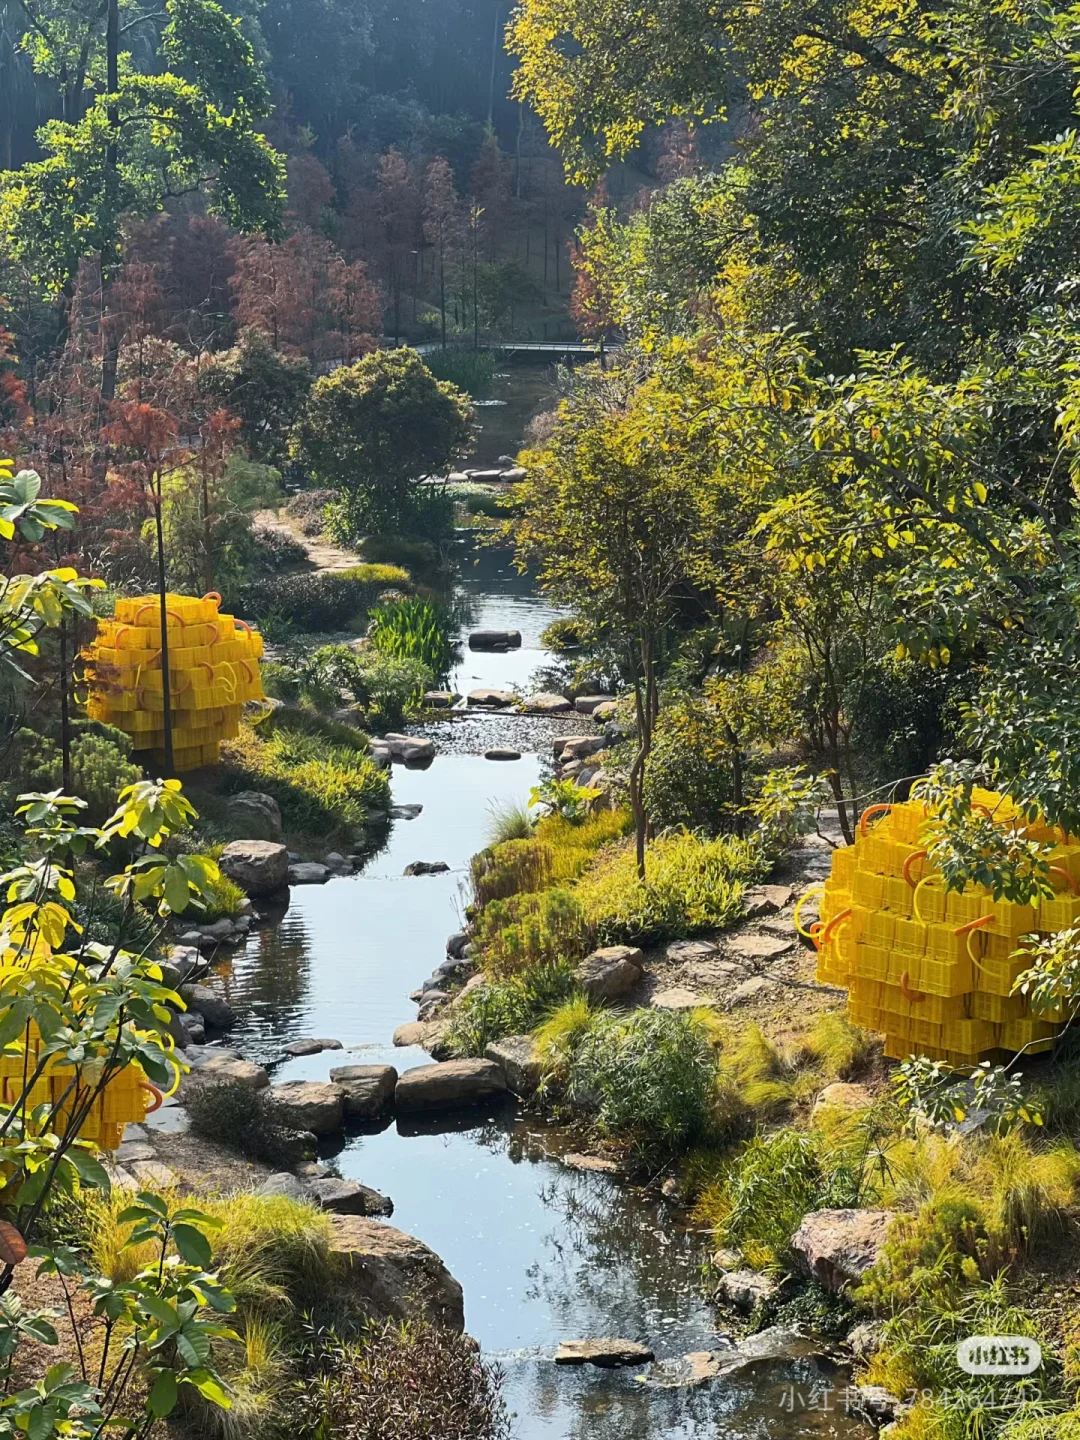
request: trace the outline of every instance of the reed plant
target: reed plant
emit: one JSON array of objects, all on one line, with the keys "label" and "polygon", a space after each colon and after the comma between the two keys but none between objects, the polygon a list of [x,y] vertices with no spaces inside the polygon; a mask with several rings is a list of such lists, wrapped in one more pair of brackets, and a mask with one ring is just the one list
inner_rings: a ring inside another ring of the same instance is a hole
[{"label": "reed plant", "polygon": [[409,659],[422,662],[435,677],[445,677],[449,672],[456,657],[456,624],[448,608],[427,597],[412,596],[378,605],[373,611],[368,633],[374,647],[385,654],[401,659]]}]

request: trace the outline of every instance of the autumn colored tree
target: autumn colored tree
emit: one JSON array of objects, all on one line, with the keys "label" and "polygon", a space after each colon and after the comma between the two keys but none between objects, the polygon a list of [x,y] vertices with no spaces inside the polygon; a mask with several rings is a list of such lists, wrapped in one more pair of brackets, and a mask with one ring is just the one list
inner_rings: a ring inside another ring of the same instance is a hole
[{"label": "autumn colored tree", "polygon": [[391,147],[380,159],[378,168],[376,205],[380,232],[379,241],[382,268],[389,294],[395,344],[400,340],[402,320],[401,311],[402,297],[416,258],[421,235],[419,198],[405,158],[396,147]]}]

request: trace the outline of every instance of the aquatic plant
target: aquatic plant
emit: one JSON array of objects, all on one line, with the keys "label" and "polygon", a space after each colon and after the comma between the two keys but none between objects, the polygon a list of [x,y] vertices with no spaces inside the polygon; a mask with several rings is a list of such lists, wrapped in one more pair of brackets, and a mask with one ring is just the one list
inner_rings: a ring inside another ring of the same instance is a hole
[{"label": "aquatic plant", "polygon": [[379,605],[373,612],[368,634],[376,649],[393,657],[420,661],[437,677],[446,677],[456,658],[456,624],[448,609],[429,598],[412,597]]}]

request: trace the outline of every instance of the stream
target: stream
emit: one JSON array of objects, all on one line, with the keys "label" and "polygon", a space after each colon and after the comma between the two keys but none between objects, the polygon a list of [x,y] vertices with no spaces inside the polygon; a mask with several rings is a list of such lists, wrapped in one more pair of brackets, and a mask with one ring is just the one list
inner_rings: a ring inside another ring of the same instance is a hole
[{"label": "stream", "polygon": [[[866,1435],[865,1426],[846,1418],[837,1398],[845,1382],[824,1359],[768,1360],[698,1390],[645,1386],[633,1370],[555,1367],[551,1356],[563,1339],[620,1336],[650,1344],[660,1360],[718,1347],[724,1324],[702,1294],[701,1269],[711,1247],[665,1203],[608,1175],[577,1171],[559,1163],[559,1149],[573,1149],[558,1130],[509,1102],[488,1109],[354,1126],[321,1157],[343,1177],[357,1179],[393,1197],[393,1224],[432,1246],[464,1288],[467,1330],[501,1368],[516,1440],[679,1440],[683,1437]],[[390,1062],[400,1071],[429,1059],[422,1050],[393,1048],[390,1036],[417,1011],[407,996],[443,958],[446,935],[460,927],[470,857],[487,842],[492,802],[523,799],[548,768],[555,729],[587,731],[590,723],[494,714],[415,727],[435,740],[440,753],[426,771],[393,767],[393,803],[421,803],[419,818],[395,822],[388,843],[358,875],[295,890],[281,925],[256,932],[225,968],[224,983],[241,1020],[229,1039],[246,1057],[274,1065],[273,1079],[326,1079],[331,1065]],[[556,613],[500,553],[462,546],[459,570],[471,628],[520,629],[523,648],[504,654],[463,652],[453,688],[524,686],[546,658],[539,636]],[[284,1043],[303,1036],[335,1036],[346,1050],[281,1061]],[[446,860],[450,873],[406,879],[401,872],[412,860]],[[808,1403],[815,1388],[833,1385],[832,1408],[792,1406],[792,1385]],[[523,751],[517,763],[487,762],[482,751],[499,744]]]}]

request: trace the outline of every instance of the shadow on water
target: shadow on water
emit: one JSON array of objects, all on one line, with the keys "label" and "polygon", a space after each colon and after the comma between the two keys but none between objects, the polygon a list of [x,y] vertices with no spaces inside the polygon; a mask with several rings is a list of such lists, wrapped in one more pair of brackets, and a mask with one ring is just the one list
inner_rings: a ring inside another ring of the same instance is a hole
[{"label": "shadow on water", "polygon": [[[395,1120],[352,1130],[327,1153],[337,1171],[391,1195],[395,1224],[433,1247],[464,1287],[467,1328],[505,1372],[505,1392],[519,1440],[704,1440],[714,1437],[864,1435],[866,1430],[835,1411],[784,1409],[790,1385],[808,1393],[831,1382],[827,1363],[811,1356],[769,1361],[698,1390],[656,1389],[642,1384],[636,1372],[556,1367],[551,1358],[563,1339],[618,1336],[649,1343],[662,1361],[722,1344],[700,1282],[709,1238],[685,1226],[664,1203],[605,1174],[583,1173],[560,1162],[569,1137],[507,1103],[479,1111]],[[464,722],[465,749],[512,743],[523,751],[521,761],[500,765],[453,747],[449,721],[428,728],[441,751],[427,771],[393,770],[394,801],[424,806],[418,819],[395,823],[387,843],[358,876],[295,890],[278,927],[258,931],[222,973],[240,1021],[232,1036],[244,1053],[275,1065],[275,1079],[324,1079],[335,1064],[388,1062],[402,1070],[429,1060],[421,1050],[392,1047],[393,1030],[416,1015],[408,996],[442,958],[446,934],[459,927],[470,857],[488,841],[491,803],[524,798],[546,769],[555,722],[492,716]],[[504,552],[466,550],[460,589],[470,597],[472,625],[522,630],[522,649],[503,655],[463,652],[457,687],[523,685],[547,659],[539,635],[557,612],[533,595]],[[285,1060],[287,1041],[311,1035],[338,1037],[345,1050]],[[416,859],[447,861],[450,873],[406,880],[402,869]]]}]

